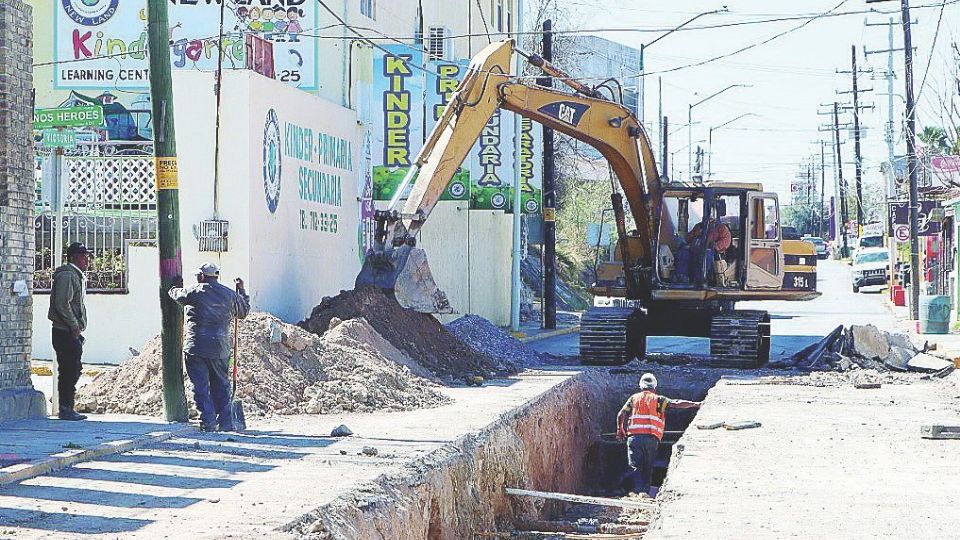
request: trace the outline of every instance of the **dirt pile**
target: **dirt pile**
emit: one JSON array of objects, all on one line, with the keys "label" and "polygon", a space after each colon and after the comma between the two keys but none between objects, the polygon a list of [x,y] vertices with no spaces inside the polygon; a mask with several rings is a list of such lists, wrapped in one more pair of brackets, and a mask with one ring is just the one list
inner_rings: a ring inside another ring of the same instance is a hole
[{"label": "dirt pile", "polygon": [[[408,357],[385,340],[362,318],[342,322],[320,337],[265,313],[252,313],[239,324],[239,380],[238,393],[247,415],[286,414],[312,414],[408,410],[438,406],[447,400],[436,388],[436,384],[416,372],[424,372]],[[156,337],[146,344],[141,353],[112,371],[103,373],[77,392],[78,409],[87,412],[104,412],[160,415],[163,411],[160,338]],[[192,386],[185,376],[189,404],[193,407]]]},{"label": "dirt pile", "polygon": [[309,318],[299,325],[314,334],[324,334],[333,319],[346,320],[364,317],[380,335],[409,357],[431,372],[447,380],[456,380],[475,375],[488,377],[492,374],[503,374],[515,372],[515,368],[501,365],[496,359],[472,349],[451,333],[431,315],[402,308],[397,302],[375,287],[363,287],[348,291],[344,291],[336,297],[326,298],[314,308]]},{"label": "dirt pile", "polygon": [[450,332],[477,352],[494,358],[505,368],[514,369],[518,367],[543,364],[550,360],[549,356],[530,349],[516,338],[484,318],[479,316],[470,314],[457,319],[445,325]]}]

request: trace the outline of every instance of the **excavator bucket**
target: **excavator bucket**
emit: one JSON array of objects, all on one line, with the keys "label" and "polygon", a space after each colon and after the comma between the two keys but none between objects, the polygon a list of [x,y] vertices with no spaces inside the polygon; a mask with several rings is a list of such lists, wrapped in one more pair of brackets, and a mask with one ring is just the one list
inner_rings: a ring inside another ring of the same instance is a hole
[{"label": "excavator bucket", "polygon": [[356,280],[356,287],[365,285],[374,286],[392,293],[402,307],[425,313],[453,313],[452,308],[445,293],[439,289],[433,277],[423,249],[405,245],[380,252],[373,252],[367,255],[361,271]]}]

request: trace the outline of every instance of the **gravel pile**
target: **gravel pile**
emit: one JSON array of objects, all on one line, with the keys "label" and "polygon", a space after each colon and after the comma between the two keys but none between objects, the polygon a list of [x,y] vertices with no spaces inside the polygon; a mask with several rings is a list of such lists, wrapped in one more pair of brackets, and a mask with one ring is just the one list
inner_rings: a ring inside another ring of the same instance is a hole
[{"label": "gravel pile", "polygon": [[541,365],[550,360],[549,355],[542,354],[529,348],[507,332],[493,324],[485,318],[470,314],[448,323],[446,327],[450,332],[477,352],[491,357],[497,360],[502,369],[513,370],[523,366]]},{"label": "gravel pile", "polygon": [[[410,410],[437,406],[447,401],[427,372],[384,339],[362,318],[334,323],[328,332],[318,336],[264,313],[252,313],[239,324],[239,378],[238,393],[247,415],[290,414],[313,414]],[[115,370],[103,373],[78,391],[77,408],[84,412],[161,415],[162,409],[161,345],[159,335],[147,343],[139,355],[123,363]],[[185,376],[188,402],[193,407],[192,386]]]},{"label": "gravel pile", "polygon": [[455,336],[431,315],[403,308],[393,299],[379,289],[372,287],[362,287],[349,291],[343,291],[335,297],[325,299],[314,308],[309,318],[298,325],[319,336],[327,331],[332,321],[340,320],[344,321],[362,317],[385,339],[428,371],[449,382],[463,380],[475,376],[490,378],[495,375],[512,373],[516,371],[514,367],[502,365],[498,360],[471,348]]}]

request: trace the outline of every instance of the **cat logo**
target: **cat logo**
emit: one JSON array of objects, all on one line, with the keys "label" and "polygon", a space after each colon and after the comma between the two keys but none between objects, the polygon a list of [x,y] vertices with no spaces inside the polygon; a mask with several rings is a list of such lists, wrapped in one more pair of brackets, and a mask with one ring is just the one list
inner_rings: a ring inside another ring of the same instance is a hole
[{"label": "cat logo", "polygon": [[567,101],[560,101],[544,105],[538,111],[571,126],[577,126],[583,116],[590,106],[582,103]]}]

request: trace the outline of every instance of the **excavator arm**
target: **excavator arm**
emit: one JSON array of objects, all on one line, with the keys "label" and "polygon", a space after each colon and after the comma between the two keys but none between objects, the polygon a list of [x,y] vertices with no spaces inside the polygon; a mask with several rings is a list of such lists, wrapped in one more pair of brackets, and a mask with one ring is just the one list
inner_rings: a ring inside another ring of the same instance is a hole
[{"label": "excavator arm", "polygon": [[[466,74],[386,210],[377,213],[376,251],[368,257],[357,281],[358,285],[369,284],[393,290],[402,305],[421,311],[440,312],[450,306],[434,282],[422,250],[415,248],[414,236],[427,220],[446,186],[470,152],[490,118],[501,108],[531,119],[594,147],[608,160],[626,198],[642,241],[629,244],[635,252],[623,253],[625,264],[652,265],[656,221],[653,217],[660,197],[660,184],[652,148],[643,128],[629,110],[617,103],[603,99],[598,92],[571,79],[563,72],[536,56],[523,56],[579,93],[570,93],[512,81],[509,72],[515,47],[512,39],[490,44],[473,59]],[[401,212],[394,210],[402,192],[416,178]]]}]

